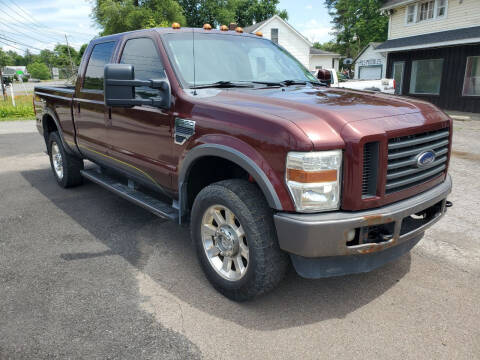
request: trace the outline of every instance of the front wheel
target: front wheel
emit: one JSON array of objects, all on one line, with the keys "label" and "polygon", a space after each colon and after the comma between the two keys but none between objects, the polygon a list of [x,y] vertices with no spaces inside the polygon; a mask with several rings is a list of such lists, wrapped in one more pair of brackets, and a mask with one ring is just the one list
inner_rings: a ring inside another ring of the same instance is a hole
[{"label": "front wheel", "polygon": [[249,300],[274,288],[284,277],[288,263],[288,256],[279,249],[273,221],[272,212],[258,187],[246,181],[234,179],[222,181],[208,186],[199,193],[195,200],[192,211],[191,234],[195,244],[200,263],[208,279],[217,290],[230,299],[237,301],[244,301]]}]

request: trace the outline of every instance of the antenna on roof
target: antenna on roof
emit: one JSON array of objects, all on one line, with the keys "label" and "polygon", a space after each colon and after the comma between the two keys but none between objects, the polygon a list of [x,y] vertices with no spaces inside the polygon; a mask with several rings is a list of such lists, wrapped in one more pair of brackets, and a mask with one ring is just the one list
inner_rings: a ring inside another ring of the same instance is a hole
[{"label": "antenna on roof", "polygon": [[195,35],[194,37],[195,32],[195,28],[192,28],[192,43],[193,61],[193,86],[194,88],[193,95],[197,95],[196,86],[196,71],[195,52]]}]

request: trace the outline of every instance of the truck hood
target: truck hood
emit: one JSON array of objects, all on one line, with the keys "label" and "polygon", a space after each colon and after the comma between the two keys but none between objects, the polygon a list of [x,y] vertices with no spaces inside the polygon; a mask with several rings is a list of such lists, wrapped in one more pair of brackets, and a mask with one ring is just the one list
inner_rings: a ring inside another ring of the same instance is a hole
[{"label": "truck hood", "polygon": [[293,86],[285,88],[232,89],[224,90],[206,89],[198,94],[205,100],[230,109],[234,109],[272,115],[273,117],[290,121],[299,127],[312,142],[315,148],[321,147],[328,135],[329,144],[336,136],[339,144],[345,140],[341,133],[347,126],[350,134],[354,133],[357,126],[365,131],[365,124],[360,126],[360,122],[367,120],[376,133],[394,131],[425,125],[429,122],[435,121],[435,114],[440,110],[425,101],[372,92],[345,89],[321,88],[302,86]]}]

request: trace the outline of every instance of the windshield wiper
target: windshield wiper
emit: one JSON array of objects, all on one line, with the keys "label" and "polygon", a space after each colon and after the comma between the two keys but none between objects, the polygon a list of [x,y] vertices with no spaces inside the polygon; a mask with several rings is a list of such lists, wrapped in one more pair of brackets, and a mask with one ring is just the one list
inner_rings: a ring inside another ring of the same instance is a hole
[{"label": "windshield wiper", "polygon": [[269,86],[286,86],[281,82],[264,81],[251,81],[251,83],[257,84],[261,84]]},{"label": "windshield wiper", "polygon": [[247,84],[229,81],[219,81],[209,84],[197,85],[194,87],[192,87],[192,89],[213,88],[237,88],[254,87],[250,84]]},{"label": "windshield wiper", "polygon": [[295,85],[305,85],[308,83],[314,85],[326,85],[322,83],[323,82],[308,80],[292,80],[288,79],[281,82],[283,84],[286,86]]}]

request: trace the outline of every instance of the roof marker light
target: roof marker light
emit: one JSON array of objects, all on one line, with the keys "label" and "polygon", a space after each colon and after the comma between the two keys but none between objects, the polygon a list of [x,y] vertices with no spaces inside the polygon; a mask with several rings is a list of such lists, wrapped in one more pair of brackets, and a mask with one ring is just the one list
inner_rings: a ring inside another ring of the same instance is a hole
[{"label": "roof marker light", "polygon": [[221,25],[220,28],[221,31],[228,31],[229,27],[228,29],[228,26],[224,25]]},{"label": "roof marker light", "polygon": [[203,29],[206,30],[211,30],[212,28],[210,24],[207,23],[203,25]]},{"label": "roof marker light", "polygon": [[235,31],[238,33],[243,33],[243,28],[239,27],[236,27]]},{"label": "roof marker light", "polygon": [[179,23],[175,22],[172,24],[172,29],[180,29],[181,27]]},{"label": "roof marker light", "polygon": [[257,31],[255,34],[256,36],[263,37],[263,33],[261,31]]}]

